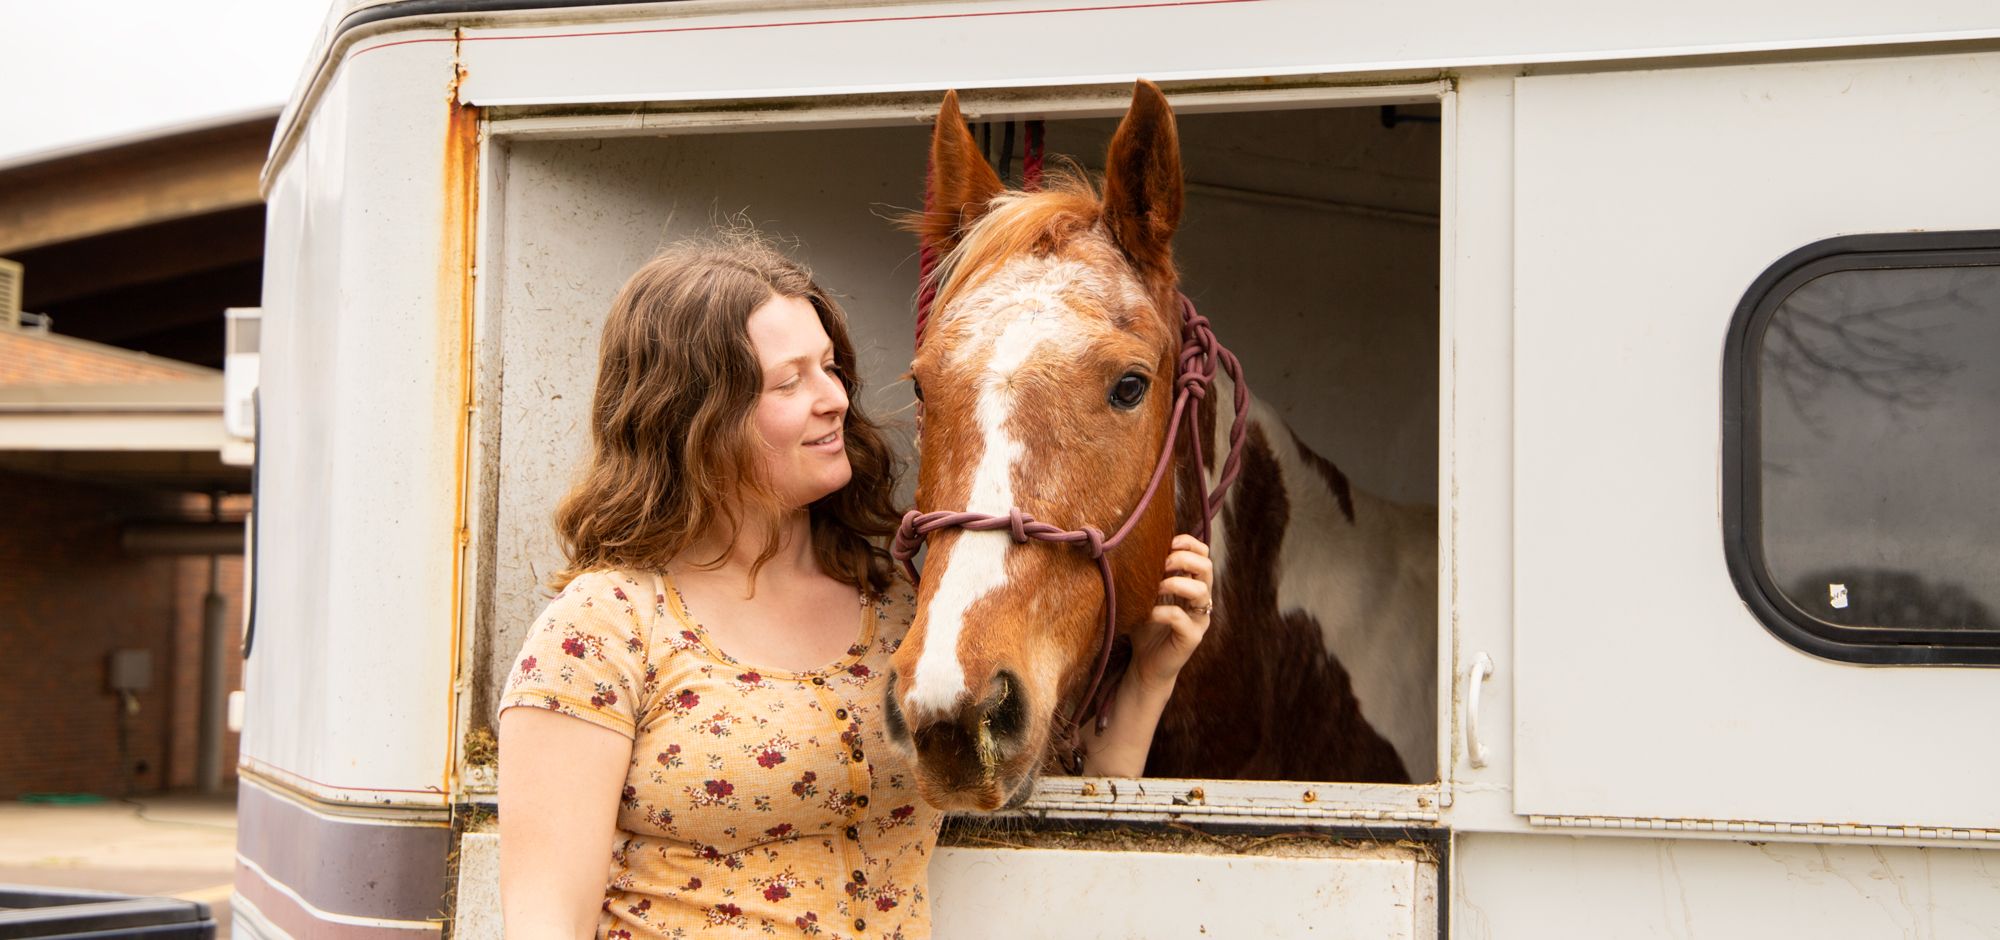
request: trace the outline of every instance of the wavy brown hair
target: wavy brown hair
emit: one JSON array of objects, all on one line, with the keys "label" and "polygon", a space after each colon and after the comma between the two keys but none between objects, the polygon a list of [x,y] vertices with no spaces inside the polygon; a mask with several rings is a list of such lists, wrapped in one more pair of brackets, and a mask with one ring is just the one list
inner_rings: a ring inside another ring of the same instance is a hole
[{"label": "wavy brown hair", "polygon": [[701,567],[718,567],[732,552],[747,520],[770,520],[750,577],[778,551],[783,507],[762,475],[754,413],[765,377],[746,327],[750,313],[776,296],[809,301],[828,335],[850,403],[842,428],[853,477],[847,485],[808,506],[813,554],[823,572],[870,595],[879,595],[891,582],[890,558],[878,542],[898,525],[893,496],[898,464],[881,431],[858,407],[860,382],[844,313],[805,269],[753,234],[732,234],[719,239],[677,243],[632,274],[614,302],[603,331],[597,385],[591,411],[592,454],[586,472],[558,506],[555,519],[569,562],[549,582],[558,589],[584,573],[611,568],[657,570],[689,550],[715,525],[732,534],[729,546],[715,559],[686,559]]}]

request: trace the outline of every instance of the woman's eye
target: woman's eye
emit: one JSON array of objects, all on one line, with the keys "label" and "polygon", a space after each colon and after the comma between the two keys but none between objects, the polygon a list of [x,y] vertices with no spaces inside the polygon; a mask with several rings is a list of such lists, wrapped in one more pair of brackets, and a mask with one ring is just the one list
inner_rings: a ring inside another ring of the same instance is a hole
[{"label": "woman's eye", "polygon": [[1149,381],[1145,376],[1134,373],[1127,373],[1115,383],[1108,396],[1109,403],[1114,406],[1128,409],[1136,406],[1142,401],[1149,386]]}]

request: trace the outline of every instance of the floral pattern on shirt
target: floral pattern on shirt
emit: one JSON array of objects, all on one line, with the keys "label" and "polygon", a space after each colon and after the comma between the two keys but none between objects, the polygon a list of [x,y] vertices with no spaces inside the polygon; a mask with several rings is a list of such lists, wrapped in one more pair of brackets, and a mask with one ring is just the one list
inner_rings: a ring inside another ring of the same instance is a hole
[{"label": "floral pattern on shirt", "polygon": [[860,636],[843,658],[816,671],[795,673],[740,664],[714,646],[664,574],[605,571],[579,577],[551,602],[525,641],[499,706],[550,709],[627,735],[634,740],[598,938],[608,940],[747,934],[845,940],[928,937],[930,915],[924,880],[942,816],[916,796],[909,769],[889,746],[880,716],[884,674],[912,618],[914,599],[905,581],[860,610]]}]

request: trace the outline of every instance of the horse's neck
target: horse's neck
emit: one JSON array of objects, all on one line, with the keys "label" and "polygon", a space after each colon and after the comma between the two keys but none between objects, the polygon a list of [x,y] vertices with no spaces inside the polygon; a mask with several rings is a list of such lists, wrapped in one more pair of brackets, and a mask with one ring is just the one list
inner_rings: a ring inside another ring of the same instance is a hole
[{"label": "horse's neck", "polygon": [[[1355,693],[1377,730],[1397,748],[1414,779],[1426,779],[1436,765],[1428,746],[1435,685],[1435,509],[1390,502],[1350,485],[1335,464],[1303,445],[1273,408],[1251,396],[1247,409],[1242,475],[1233,483],[1211,525],[1210,545],[1218,586],[1239,577],[1274,586],[1275,615],[1306,614],[1318,625],[1325,648],[1351,675]],[[1207,489],[1217,484],[1234,422],[1236,396],[1248,392],[1220,374],[1201,411]],[[1218,606],[1217,637],[1223,645],[1256,643],[1230,624],[1230,611]],[[1183,493],[1181,531],[1189,531],[1198,497]],[[1232,543],[1253,557],[1232,559]],[[1184,486],[1192,481],[1192,472],[1177,475]],[[1245,564],[1269,570],[1235,570]]]},{"label": "horse's neck", "polygon": [[[1219,372],[1199,414],[1205,492],[1219,483],[1236,415],[1236,397],[1247,395],[1245,448],[1261,446],[1279,476],[1243,473],[1223,495],[1222,506],[1234,503],[1243,488],[1283,486],[1286,543],[1336,562],[1360,561],[1349,554],[1377,559],[1384,551],[1425,550],[1435,536],[1430,527],[1435,516],[1430,507],[1398,504],[1351,485],[1336,465],[1301,442],[1275,409],[1235,383],[1227,374]],[[1211,553],[1219,570],[1226,566],[1228,516],[1228,511],[1218,512],[1211,523]],[[1176,504],[1182,507],[1179,531],[1192,531],[1198,496],[1185,492]],[[1176,475],[1183,488],[1192,481],[1192,473]]]}]

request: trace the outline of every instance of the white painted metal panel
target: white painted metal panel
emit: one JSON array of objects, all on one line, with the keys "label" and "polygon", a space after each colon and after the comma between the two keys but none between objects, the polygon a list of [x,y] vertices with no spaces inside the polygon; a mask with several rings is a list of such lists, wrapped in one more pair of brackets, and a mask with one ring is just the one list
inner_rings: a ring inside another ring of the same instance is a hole
[{"label": "white painted metal panel", "polygon": [[328,799],[442,801],[449,750],[453,632],[452,615],[461,366],[458,310],[439,301],[444,231],[445,94],[453,74],[449,45],[419,44],[385,51],[345,70],[314,118],[301,154],[279,178],[271,202],[265,287],[257,634],[246,680],[250,701],[242,751],[249,762]]},{"label": "white painted metal panel", "polygon": [[1464,834],[1457,839],[1452,887],[1453,935],[1481,940],[1600,940],[1611,937],[1716,938],[1750,940],[1877,940],[1891,937],[1990,938],[1995,935],[1994,909],[2000,902],[2000,867],[1993,852],[1967,849],[1722,842],[1656,839]]},{"label": "white painted metal panel", "polygon": [[1438,902],[1434,864],[1408,849],[1364,850],[1340,853],[1346,857],[1285,857],[1065,850],[939,848],[929,871],[934,933],[941,940],[1014,940],[1021,937],[1103,938],[1296,937],[1386,940],[1435,937]]},{"label": "white painted metal panel", "polygon": [[[1513,256],[1513,72],[1496,69],[1460,76],[1446,147],[1443,318],[1447,331],[1444,344],[1448,440],[1441,445],[1450,511],[1440,514],[1448,530],[1445,536],[1441,652],[1450,650],[1447,721],[1452,799],[1446,820],[1453,827],[1497,828],[1515,824],[1511,803],[1512,652]],[[1467,729],[1463,723],[1466,668],[1483,652],[1496,661],[1496,673],[1481,684],[1481,742],[1491,749],[1485,767],[1474,770],[1466,759]]]},{"label": "white painted metal panel", "polygon": [[[1022,937],[1105,938],[1239,937],[1391,940],[1436,938],[1439,910],[1437,866],[1421,849],[1386,845],[1354,846],[1327,845],[1311,856],[1288,856],[1045,849],[940,847],[929,866],[927,891],[937,940],[1017,940]],[[502,940],[504,932],[499,913],[499,834],[467,832],[460,840],[456,936],[471,940]]]},{"label": "white painted metal panel", "polygon": [[1515,313],[1515,809],[1517,813],[2000,827],[1992,787],[2000,762],[1983,721],[2000,694],[2000,671],[1948,668],[1869,668],[1819,661],[1778,642],[1744,608],[1725,569],[1719,510],[1721,364],[1725,330],[1742,293],[1758,273],[1794,247],[1846,233],[2000,227],[2000,55],[1977,55],[1538,77],[1517,82]]},{"label": "white painted metal panel", "polygon": [[[1918,36],[1972,38],[2000,33],[2000,8],[1977,0],[1939,0],[1901,4],[1791,0],[1750,4],[1705,0],[1666,7],[1612,7],[1575,0],[1534,0],[1504,4],[1457,0],[1428,5],[1416,29],[1409,6],[1392,2],[1327,3],[1322,0],[1185,0],[1181,2],[1059,3],[1005,0],[994,2],[875,5],[846,9],[786,4],[668,6],[657,19],[608,21],[577,12],[578,23],[464,29],[464,54],[470,70],[461,95],[477,104],[663,101],[1110,82],[1410,69],[1828,45]],[[401,39],[384,35],[357,48]]]}]

